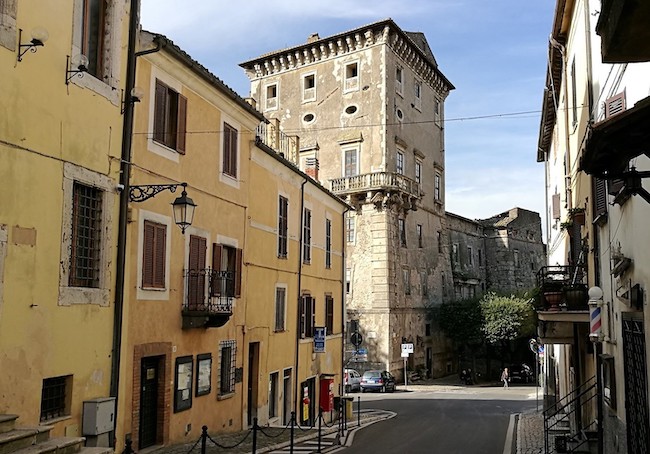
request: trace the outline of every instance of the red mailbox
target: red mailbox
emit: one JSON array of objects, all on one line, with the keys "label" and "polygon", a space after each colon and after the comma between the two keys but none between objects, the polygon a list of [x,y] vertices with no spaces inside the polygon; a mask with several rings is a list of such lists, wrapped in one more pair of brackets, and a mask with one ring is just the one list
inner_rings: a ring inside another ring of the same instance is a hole
[{"label": "red mailbox", "polygon": [[320,378],[320,407],[323,412],[329,412],[334,410],[334,378]]}]

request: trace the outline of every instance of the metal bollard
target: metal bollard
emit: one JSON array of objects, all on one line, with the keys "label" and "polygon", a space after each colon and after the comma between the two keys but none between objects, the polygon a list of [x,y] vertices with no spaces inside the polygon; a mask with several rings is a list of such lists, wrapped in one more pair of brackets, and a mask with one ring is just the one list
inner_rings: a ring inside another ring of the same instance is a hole
[{"label": "metal bollard", "polygon": [[319,407],[318,424],[318,438],[317,453],[321,453],[321,445],[322,425],[322,411],[323,413],[322,407]]},{"label": "metal bollard", "polygon": [[201,454],[206,454],[207,443],[208,431],[208,427],[205,425],[202,426],[201,443]]},{"label": "metal bollard", "polygon": [[123,454],[134,454],[134,452],[132,448],[132,441],[130,437],[126,439],[125,445],[125,449]]},{"label": "metal bollard", "polygon": [[253,420],[253,429],[252,450],[252,454],[256,454],[257,440],[258,420],[256,416]]},{"label": "metal bollard", "polygon": [[358,426],[359,428],[361,424],[360,423],[361,405],[361,396],[358,396],[358,403],[357,407],[358,419]]},{"label": "metal bollard", "polygon": [[294,450],[293,451],[294,445],[294,427],[296,415],[296,411],[292,411],[291,414],[291,419],[290,440],[290,454],[293,454]]}]

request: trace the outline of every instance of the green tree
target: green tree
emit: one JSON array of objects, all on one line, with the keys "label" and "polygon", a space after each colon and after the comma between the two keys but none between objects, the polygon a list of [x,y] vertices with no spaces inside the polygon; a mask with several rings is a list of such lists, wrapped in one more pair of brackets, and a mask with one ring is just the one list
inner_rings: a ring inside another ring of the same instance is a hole
[{"label": "green tree", "polygon": [[482,332],[486,342],[493,345],[506,343],[522,337],[530,336],[535,334],[536,326],[535,310],[529,298],[512,295],[508,296],[499,295],[495,293],[486,293],[480,301],[480,309],[482,317]]},{"label": "green tree", "polygon": [[482,333],[481,329],[483,323],[480,305],[478,299],[465,299],[444,303],[434,309],[434,318],[448,338],[453,341],[458,351],[462,352],[467,347],[481,343],[482,339]]}]

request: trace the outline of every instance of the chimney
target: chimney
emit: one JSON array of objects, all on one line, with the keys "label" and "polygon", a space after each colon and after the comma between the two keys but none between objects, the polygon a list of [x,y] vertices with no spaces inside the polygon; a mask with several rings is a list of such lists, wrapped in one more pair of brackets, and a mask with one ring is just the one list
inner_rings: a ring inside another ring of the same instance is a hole
[{"label": "chimney", "polygon": [[305,163],[305,173],[314,179],[318,181],[319,175],[319,163],[317,158],[313,157],[309,158],[306,158]]},{"label": "chimney", "polygon": [[312,43],[319,40],[320,38],[318,33],[313,33],[308,36],[307,43]]}]

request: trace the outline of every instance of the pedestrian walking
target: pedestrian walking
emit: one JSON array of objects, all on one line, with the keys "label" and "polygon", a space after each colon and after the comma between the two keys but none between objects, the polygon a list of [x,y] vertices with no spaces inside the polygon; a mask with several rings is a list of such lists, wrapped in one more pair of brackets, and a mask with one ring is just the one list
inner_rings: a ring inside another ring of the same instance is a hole
[{"label": "pedestrian walking", "polygon": [[504,388],[508,388],[509,386],[508,381],[509,383],[509,373],[508,368],[504,368],[504,369],[501,376],[501,381],[503,382],[503,386]]}]

